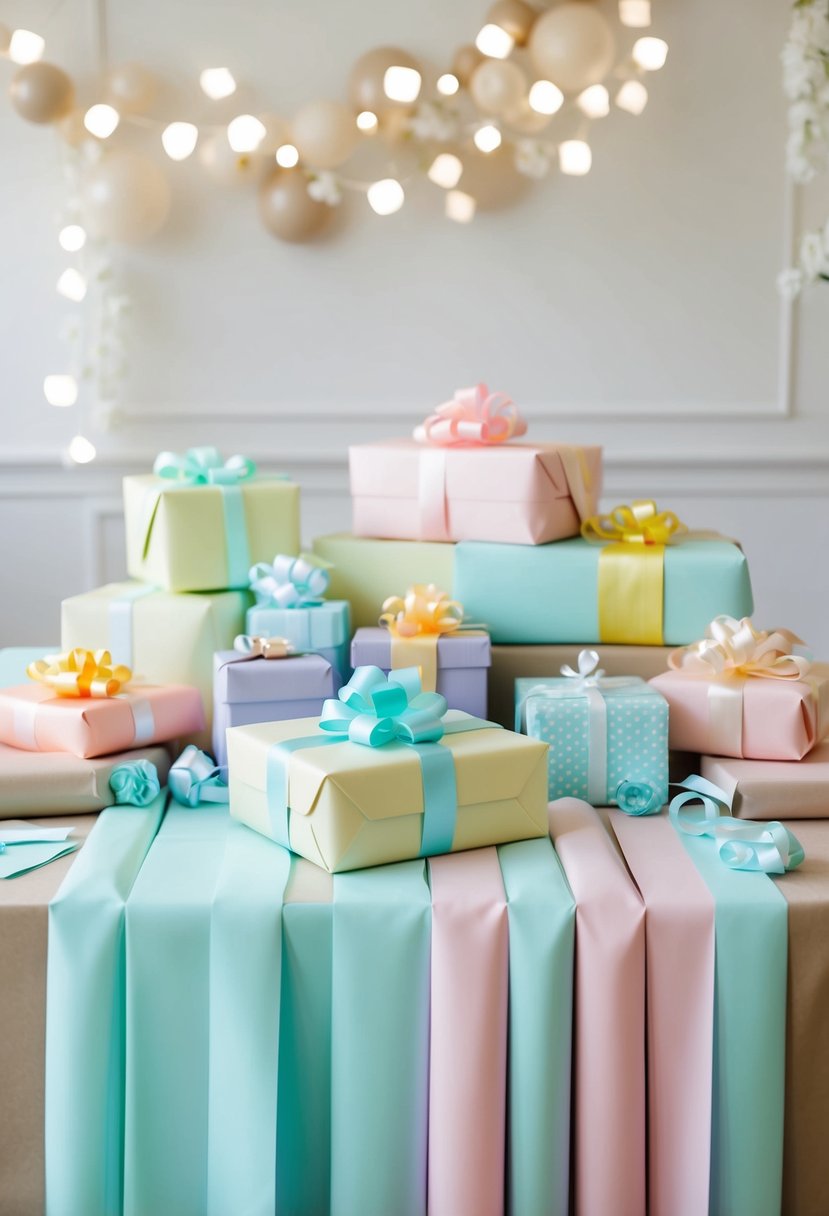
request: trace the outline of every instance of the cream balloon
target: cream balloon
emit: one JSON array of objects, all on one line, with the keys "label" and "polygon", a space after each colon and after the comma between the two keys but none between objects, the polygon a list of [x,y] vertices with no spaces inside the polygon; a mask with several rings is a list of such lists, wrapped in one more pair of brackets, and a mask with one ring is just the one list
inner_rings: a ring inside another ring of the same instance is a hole
[{"label": "cream balloon", "polygon": [[388,68],[395,66],[408,67],[421,71],[420,66],[416,59],[404,50],[394,47],[380,47],[367,52],[357,60],[353,67],[349,81],[349,98],[356,112],[367,110],[380,116],[390,111],[405,109],[412,109],[411,105],[393,101],[386,95],[384,87],[385,74]]},{"label": "cream balloon", "polygon": [[357,145],[359,134],[353,113],[347,106],[335,101],[319,100],[307,103],[296,114],[291,125],[292,141],[298,150],[302,161],[315,168],[334,169],[347,160]]},{"label": "cream balloon", "polygon": [[93,238],[133,244],[153,236],[163,225],[169,213],[171,200],[170,189],[166,178],[155,162],[138,153],[120,152],[109,155],[90,169],[82,185],[84,225]]},{"label": "cream balloon", "polygon": [[565,3],[546,12],[535,22],[528,44],[531,60],[539,76],[552,81],[565,92],[576,92],[603,79],[613,65],[615,54],[614,36],[605,18],[591,5],[583,3]]},{"label": "cream balloon", "polygon": [[488,59],[476,68],[470,80],[469,89],[472,98],[476,105],[484,114],[502,115],[520,105],[521,101],[526,98],[528,87],[526,77],[518,65],[508,60]]},{"label": "cream balloon", "polygon": [[486,13],[486,23],[497,25],[510,34],[518,46],[525,45],[534,23],[538,16],[538,11],[522,0],[497,0]]},{"label": "cream balloon", "polygon": [[144,114],[152,105],[158,92],[158,81],[151,72],[138,63],[129,62],[118,65],[109,71],[107,78],[107,98],[120,113]]},{"label": "cream balloon", "polygon": [[306,174],[300,169],[287,170],[276,168],[262,182],[259,189],[259,210],[264,225],[271,234],[286,242],[299,243],[312,239],[323,228],[332,210],[325,204],[315,200],[308,194]]},{"label": "cream balloon", "polygon": [[471,77],[477,67],[484,62],[484,56],[475,45],[469,44],[463,46],[458,49],[452,61],[451,70],[463,86],[468,86]]},{"label": "cream balloon", "polygon": [[38,124],[50,124],[65,118],[72,109],[74,101],[74,86],[69,76],[59,68],[51,64],[39,61],[20,68],[12,80],[10,87],[10,98],[17,113],[27,121]]},{"label": "cream balloon", "polygon": [[251,181],[256,177],[263,163],[259,148],[255,153],[238,153],[231,148],[225,131],[220,131],[200,141],[198,147],[198,154],[200,162],[211,178],[219,184],[227,186],[239,186]]}]

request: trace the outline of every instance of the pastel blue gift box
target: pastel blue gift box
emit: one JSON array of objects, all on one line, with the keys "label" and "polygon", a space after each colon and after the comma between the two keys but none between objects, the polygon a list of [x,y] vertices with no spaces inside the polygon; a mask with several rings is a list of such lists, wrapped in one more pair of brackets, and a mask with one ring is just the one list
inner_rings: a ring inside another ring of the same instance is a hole
[{"label": "pastel blue gift box", "polygon": [[253,636],[282,637],[291,642],[298,651],[313,651],[320,655],[335,669],[342,683],[346,683],[352,672],[349,665],[350,625],[350,605],[345,600],[323,600],[313,605],[282,608],[256,604],[247,610],[246,633]]},{"label": "pastel blue gift box", "polygon": [[651,685],[637,677],[598,680],[591,687],[571,678],[534,679],[520,678],[515,680],[516,730],[548,743],[549,800],[573,796],[596,805],[615,805],[616,792],[622,781],[650,787],[654,808],[668,802],[668,702]]}]

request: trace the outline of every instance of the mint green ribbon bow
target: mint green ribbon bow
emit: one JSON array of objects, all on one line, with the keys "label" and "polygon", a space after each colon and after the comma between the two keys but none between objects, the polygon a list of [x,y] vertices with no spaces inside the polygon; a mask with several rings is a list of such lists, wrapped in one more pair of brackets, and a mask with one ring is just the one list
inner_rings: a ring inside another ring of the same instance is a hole
[{"label": "mint green ribbon bow", "polygon": [[357,669],[349,683],[340,689],[337,700],[325,699],[319,725],[322,730],[346,737],[352,742],[371,747],[381,747],[394,741],[412,744],[436,742],[443,737],[446,729],[442,720],[448,709],[446,698],[435,692],[422,692],[419,668],[414,667],[397,669],[387,678],[381,669],[371,666],[364,666]]},{"label": "mint green ribbon bow", "polygon": [[[720,860],[731,869],[778,875],[796,868],[804,861],[804,851],[794,834],[779,821],[760,822],[734,819],[731,814],[731,800],[721,788],[698,775],[691,775],[681,783],[671,783],[684,792],[675,795],[670,804],[669,813],[679,831],[692,835],[709,837],[715,842]],[[687,803],[701,803],[701,810],[686,810]]]},{"label": "mint green ribbon bow", "polygon": [[216,765],[212,758],[192,744],[187,746],[170,770],[168,781],[169,790],[174,800],[186,807],[194,808],[203,803],[228,803],[229,793],[227,782],[227,768]]},{"label": "mint green ribbon bow", "polygon": [[281,609],[314,607],[320,604],[329,584],[329,574],[324,568],[315,565],[304,557],[278,554],[271,563],[258,563],[252,566],[249,572],[250,587],[259,605]]},{"label": "mint green ribbon bow", "polygon": [[114,768],[110,776],[109,785],[117,804],[126,804],[141,807],[148,806],[160,792],[161,786],[157,769],[154,763],[145,759],[126,762]]},{"label": "mint green ribbon bow", "polygon": [[253,477],[256,472],[256,464],[244,455],[233,455],[224,463],[217,448],[210,446],[190,448],[182,454],[163,450],[157,457],[152,468],[155,475],[190,486],[203,485],[226,485],[235,484]]}]

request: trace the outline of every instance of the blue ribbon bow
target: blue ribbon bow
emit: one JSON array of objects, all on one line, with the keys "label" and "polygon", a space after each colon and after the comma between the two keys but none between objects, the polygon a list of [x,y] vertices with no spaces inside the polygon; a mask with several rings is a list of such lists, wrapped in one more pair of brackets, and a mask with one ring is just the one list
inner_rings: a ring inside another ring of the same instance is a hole
[{"label": "blue ribbon bow", "polygon": [[305,558],[278,554],[271,563],[258,563],[251,567],[249,575],[250,587],[259,605],[284,609],[314,607],[320,604],[329,584],[329,574],[324,568],[315,565]]},{"label": "blue ribbon bow", "polygon": [[191,744],[187,746],[170,770],[168,781],[169,790],[175,801],[186,807],[194,808],[203,803],[228,803],[227,767],[217,766],[211,757]]},{"label": "blue ribbon bow", "polygon": [[[778,874],[797,868],[804,861],[804,850],[795,836],[779,821],[760,822],[734,819],[731,814],[731,800],[721,788],[698,775],[691,775],[681,783],[672,783],[683,792],[676,795],[670,803],[669,814],[679,830],[691,835],[709,837],[715,842],[721,861],[731,869]],[[687,803],[701,803],[701,810],[686,810]]]},{"label": "blue ribbon bow", "polygon": [[345,737],[352,742],[371,747],[381,747],[396,740],[411,744],[438,742],[445,733],[443,718],[448,708],[446,700],[441,694],[422,691],[419,668],[413,667],[394,670],[387,678],[381,669],[373,666],[364,666],[357,669],[349,683],[340,689],[337,700],[325,699],[319,725],[322,730]]},{"label": "blue ribbon bow", "polygon": [[214,484],[235,484],[253,477],[257,471],[254,462],[242,455],[233,455],[224,463],[217,448],[206,446],[187,449],[183,454],[166,451],[161,452],[155,460],[153,470],[155,475],[190,486]]},{"label": "blue ribbon bow", "polygon": [[157,768],[154,763],[146,759],[141,759],[126,762],[114,768],[110,776],[109,783],[116,804],[126,804],[141,807],[147,806],[158,796],[161,786]]}]

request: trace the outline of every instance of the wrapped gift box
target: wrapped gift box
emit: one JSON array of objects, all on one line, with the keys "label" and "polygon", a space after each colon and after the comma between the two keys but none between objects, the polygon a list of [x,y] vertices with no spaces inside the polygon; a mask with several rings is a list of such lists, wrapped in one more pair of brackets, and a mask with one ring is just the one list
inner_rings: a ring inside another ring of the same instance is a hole
[{"label": "wrapped gift box", "polygon": [[[231,815],[333,873],[419,857],[431,810],[424,816],[423,760],[416,747],[397,742],[374,748],[349,742],[335,742],[320,729],[318,718],[234,728],[227,732]],[[457,795],[451,839],[451,852],[546,834],[546,745],[481,722],[480,727],[445,735],[438,745],[424,745],[450,751],[454,764]],[[448,726],[476,722],[468,715],[449,710],[443,722]]]},{"label": "wrapped gift box", "polygon": [[829,743],[819,744],[799,761],[750,760],[707,755],[701,756],[700,774],[731,796],[733,816],[754,820],[772,820],[829,819]]},{"label": "wrapped gift box", "polygon": [[201,692],[208,730],[186,740],[204,748],[210,748],[209,728],[212,718],[213,668],[214,652],[231,648],[236,636],[244,631],[245,612],[251,601],[251,593],[244,591],[175,595],[145,584],[125,582],[109,584],[93,591],[64,600],[62,606],[62,649],[70,649],[79,646],[110,650],[114,663],[128,665],[140,679],[156,684],[173,683],[195,686]]},{"label": "wrapped gift box", "polygon": [[570,447],[566,445],[507,443],[488,446],[444,447],[400,439],[350,446],[349,457],[354,533],[359,536],[428,541],[478,540],[524,544],[540,544],[578,535],[582,519],[593,514],[601,491],[602,463],[600,447]]},{"label": "wrapped gift box", "polygon": [[218,765],[227,764],[226,729],[231,727],[321,715],[324,699],[335,696],[341,682],[329,662],[318,654],[308,654],[284,659],[244,658],[237,650],[218,652],[215,657],[213,752]]},{"label": "wrapped gift box", "polygon": [[330,587],[331,596],[351,602],[351,628],[377,625],[380,604],[396,590],[416,583],[434,584],[452,594],[455,546],[451,544],[367,539],[341,533],[318,538],[313,545],[314,553],[332,565]]},{"label": "wrapped gift box", "polygon": [[[346,600],[324,600],[311,607],[278,608],[263,604],[256,604],[248,609],[246,620],[246,631],[248,635],[286,638],[300,651],[312,651],[323,657],[337,673],[342,683],[349,678],[350,608]],[[307,711],[295,716],[304,716],[317,711]]]},{"label": "wrapped gift box", "polygon": [[151,744],[192,736],[204,729],[204,715],[199,691],[192,687],[172,685],[132,685],[114,697],[58,697],[47,686],[33,683],[0,690],[0,742],[29,751],[45,752],[64,751],[82,758],[92,758]]},{"label": "wrapped gift box", "polygon": [[530,677],[515,681],[516,727],[548,744],[549,800],[572,796],[597,805],[614,805],[617,787],[626,780],[651,789],[656,807],[668,801],[668,703],[653,687],[637,677],[607,677],[586,688],[573,678],[537,680]]},{"label": "wrapped gift box", "polygon": [[829,664],[813,664],[804,680],[732,676],[723,680],[709,679],[704,675],[676,670],[664,672],[650,681],[667,700],[670,707],[670,743],[672,748],[692,752],[758,760],[798,761],[829,733]]},{"label": "wrapped gift box", "polygon": [[0,819],[21,814],[38,815],[65,815],[97,811],[114,804],[115,799],[108,783],[113,770],[123,764],[144,759],[155,765],[162,786],[166,781],[170,765],[170,757],[165,747],[145,748],[103,757],[83,759],[66,752],[35,753],[0,744]]},{"label": "wrapped gift box", "polygon": [[[434,647],[436,651],[437,669],[436,691],[445,697],[450,708],[464,711],[477,717],[486,717],[487,705],[487,676],[490,663],[490,644],[488,634],[471,630],[458,632],[439,637],[432,635],[403,641],[407,648],[413,640],[419,645]],[[371,665],[378,667],[387,674],[391,671],[396,640],[387,629],[366,627],[357,630],[351,644],[351,666]],[[396,663],[397,667],[408,666],[414,659]]]},{"label": "wrapped gift box", "polygon": [[655,601],[652,607],[662,620],[660,635],[643,634],[640,593],[645,591],[634,578],[629,582],[629,603],[614,594],[611,606],[615,608],[614,623],[605,622],[605,637],[600,628],[600,618],[605,617],[599,597],[601,555],[616,546],[598,545],[579,538],[544,546],[501,545],[464,542],[456,547],[453,592],[471,619],[483,621],[496,643],[600,643],[682,645],[702,636],[711,618],[723,613],[738,617],[751,614],[752,596],[746,557],[736,545],[723,539],[690,539],[664,547],[664,576],[659,582],[654,577],[652,546],[624,545],[626,560],[642,562],[642,577]]},{"label": "wrapped gift box", "polygon": [[285,479],[260,477],[238,484],[182,485],[152,474],[124,478],[124,499],[128,570],[131,576],[173,591],[186,592],[247,587],[249,567],[256,562],[270,560],[275,552],[296,553],[299,549],[299,487]]}]

